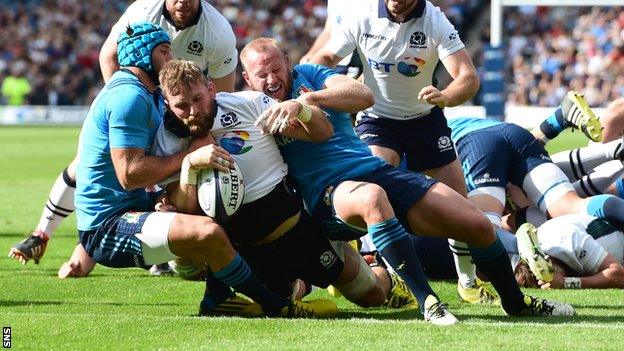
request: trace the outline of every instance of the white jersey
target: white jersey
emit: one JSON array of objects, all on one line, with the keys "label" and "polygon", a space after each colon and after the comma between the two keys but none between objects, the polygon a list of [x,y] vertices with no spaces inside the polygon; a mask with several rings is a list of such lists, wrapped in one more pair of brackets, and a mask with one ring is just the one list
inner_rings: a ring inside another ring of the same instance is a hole
[{"label": "white jersey", "polygon": [[177,58],[191,61],[195,63],[211,78],[222,78],[235,70],[238,62],[238,53],[236,49],[236,39],[230,24],[220,13],[205,0],[200,0],[200,15],[197,23],[182,30],[178,30],[164,15],[165,10],[164,6],[165,0],[137,0],[128,7],[117,23],[113,26],[112,33],[116,38],[129,24],[141,21],[148,21],[160,26],[168,32],[172,40],[171,47],[173,56]]},{"label": "white jersey", "polygon": [[374,4],[374,9],[365,14],[343,21],[340,30],[332,30],[332,35],[327,47],[330,51],[338,56],[343,57],[357,49],[364,68],[364,83],[373,91],[375,98],[375,105],[361,113],[370,117],[395,119],[399,120],[415,118],[427,114],[434,106],[417,99],[418,92],[424,87],[432,84],[433,75],[437,62],[465,47],[456,30],[439,8],[426,1],[419,1],[413,13],[401,24],[390,20],[384,2],[380,0],[367,0],[369,4],[364,8],[371,8]]},{"label": "white jersey", "polygon": [[[218,93],[216,98],[217,110],[211,134],[215,137],[217,144],[227,150],[241,169],[243,177],[245,191],[243,204],[249,203],[261,198],[269,193],[286,175],[288,170],[273,137],[268,134],[262,134],[261,129],[254,124],[258,116],[268,108],[277,102],[261,92],[246,91],[235,93]],[[150,151],[155,155],[170,155],[184,149],[188,146],[188,140],[179,138],[165,130],[162,124],[158,130]],[[167,180],[169,182],[179,179],[179,174]]]},{"label": "white jersey", "polygon": [[609,252],[620,264],[624,264],[624,232],[612,230],[596,235],[596,239],[587,233],[588,225],[597,218],[587,215],[564,215],[549,220],[538,228],[538,239],[542,249],[549,255],[560,260],[576,272],[584,274],[595,274]]},{"label": "white jersey", "polygon": [[[331,31],[338,30],[342,24],[348,16],[355,16],[358,12],[354,10],[354,6],[359,6],[360,4],[355,5],[353,1],[335,0],[327,0],[327,20],[331,25]],[[352,54],[350,53],[341,60],[338,64],[340,66],[348,66],[352,58]],[[361,3],[365,3],[365,1],[360,1]]]}]

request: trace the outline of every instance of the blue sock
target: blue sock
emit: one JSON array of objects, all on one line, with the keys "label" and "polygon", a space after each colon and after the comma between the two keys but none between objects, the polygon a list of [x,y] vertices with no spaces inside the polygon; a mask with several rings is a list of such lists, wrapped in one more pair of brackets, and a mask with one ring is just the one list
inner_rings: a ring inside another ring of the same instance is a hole
[{"label": "blue sock", "polygon": [[586,208],[586,212],[591,215],[600,218],[606,219],[612,222],[613,225],[624,225],[624,200],[613,195],[603,194],[590,197]]},{"label": "blue sock", "polygon": [[415,296],[419,303],[422,311],[425,299],[429,295],[437,296],[431,288],[425,275],[421,264],[418,257],[415,252],[412,242],[409,235],[395,217],[372,225],[368,227],[368,232],[381,255],[386,259],[391,266],[406,283]]},{"label": "blue sock", "polygon": [[541,123],[539,128],[546,138],[551,140],[558,136],[568,125],[564,118],[561,105],[548,117],[548,118]]},{"label": "blue sock", "polygon": [[469,248],[475,264],[480,272],[487,276],[501,298],[501,304],[504,310],[509,313],[515,313],[525,308],[524,295],[521,291],[515,279],[511,266],[510,260],[501,241],[497,236],[496,241],[489,246],[483,248],[471,246]]},{"label": "blue sock", "polygon": [[222,269],[213,273],[215,277],[233,288],[249,297],[262,306],[264,312],[270,315],[276,315],[287,305],[288,300],[269,291],[261,281],[252,273],[251,269],[238,253],[233,260],[226,266]]},{"label": "blue sock", "polygon": [[226,301],[232,294],[230,287],[220,280],[216,278],[212,272],[209,269],[207,273],[206,284],[206,288],[204,296],[202,301],[202,305],[208,308],[213,308]]},{"label": "blue sock", "polygon": [[617,196],[624,199],[624,178],[619,178],[621,179],[616,180],[615,184],[616,186]]}]

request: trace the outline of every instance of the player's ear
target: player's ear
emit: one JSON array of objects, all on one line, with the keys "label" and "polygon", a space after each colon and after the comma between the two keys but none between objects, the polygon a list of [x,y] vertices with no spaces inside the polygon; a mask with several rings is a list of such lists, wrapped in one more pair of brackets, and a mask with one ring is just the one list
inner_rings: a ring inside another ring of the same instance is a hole
[{"label": "player's ear", "polygon": [[208,81],[207,83],[207,87],[209,92],[211,96],[212,97],[214,98],[216,94],[216,87],[214,83],[212,81]]},{"label": "player's ear", "polygon": [[247,71],[243,70],[242,72],[242,76],[249,87],[251,87],[252,86],[249,79],[249,75],[248,75]]}]

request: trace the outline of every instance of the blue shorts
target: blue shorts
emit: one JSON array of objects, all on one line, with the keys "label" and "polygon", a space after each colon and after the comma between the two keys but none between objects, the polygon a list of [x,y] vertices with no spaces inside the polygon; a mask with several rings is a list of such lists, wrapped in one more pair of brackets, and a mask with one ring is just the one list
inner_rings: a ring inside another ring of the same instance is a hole
[{"label": "blue shorts", "polygon": [[[418,173],[396,168],[390,165],[384,165],[363,176],[352,178],[347,180],[365,182],[377,184],[384,189],[397,218],[402,225],[409,231],[409,224],[407,218],[408,210],[417,202],[424,197],[427,192],[437,181]],[[314,220],[321,225],[323,231],[330,240],[353,240],[362,236],[366,232],[349,226],[337,217],[333,207],[333,191],[340,183],[335,183],[325,189],[312,213]]]},{"label": "blue shorts", "polygon": [[358,136],[368,145],[380,146],[392,149],[400,155],[405,155],[408,170],[420,172],[449,164],[456,159],[456,153],[450,137],[451,131],[441,108],[434,107],[427,116],[406,120],[396,120],[385,118],[374,118],[365,116],[358,120],[355,129]]},{"label": "blue shorts", "polygon": [[456,145],[464,173],[467,187],[469,192],[479,187],[505,187],[509,182],[521,187],[526,174],[539,165],[552,162],[543,146],[525,129],[514,124],[500,124],[469,133],[457,141]]}]

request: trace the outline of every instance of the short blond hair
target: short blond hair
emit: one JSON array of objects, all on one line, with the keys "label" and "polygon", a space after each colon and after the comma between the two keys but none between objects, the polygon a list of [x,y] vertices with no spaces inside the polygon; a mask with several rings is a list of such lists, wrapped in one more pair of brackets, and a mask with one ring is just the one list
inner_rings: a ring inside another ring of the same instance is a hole
[{"label": "short blond hair", "polygon": [[246,65],[246,59],[251,51],[260,53],[261,52],[266,52],[271,50],[275,50],[280,52],[286,57],[285,53],[280,49],[276,41],[272,38],[260,37],[262,38],[257,38],[248,43],[241,51],[240,56],[240,60],[244,71],[248,71],[248,67]]},{"label": "short blond hair", "polygon": [[178,95],[184,90],[189,90],[192,85],[198,82],[209,83],[206,77],[202,72],[201,68],[191,61],[175,59],[166,63],[161,70],[159,74],[159,79],[161,88],[166,95]]}]

